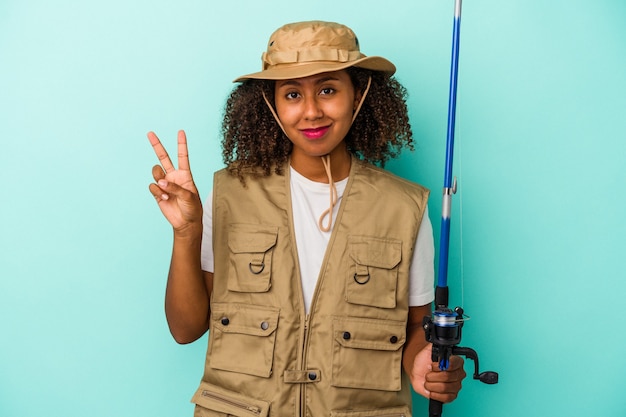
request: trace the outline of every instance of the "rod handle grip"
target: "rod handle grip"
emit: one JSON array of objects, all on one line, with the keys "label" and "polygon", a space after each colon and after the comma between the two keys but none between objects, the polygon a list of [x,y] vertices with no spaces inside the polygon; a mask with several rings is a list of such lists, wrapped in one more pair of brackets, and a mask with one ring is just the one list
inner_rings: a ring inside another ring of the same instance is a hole
[{"label": "rod handle grip", "polygon": [[431,399],[429,401],[429,417],[440,417],[442,414],[442,409],[443,403],[439,401]]}]

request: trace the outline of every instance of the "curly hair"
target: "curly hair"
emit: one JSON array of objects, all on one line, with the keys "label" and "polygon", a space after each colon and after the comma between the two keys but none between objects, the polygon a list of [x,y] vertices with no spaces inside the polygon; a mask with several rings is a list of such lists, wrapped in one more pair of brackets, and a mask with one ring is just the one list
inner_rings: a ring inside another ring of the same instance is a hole
[{"label": "curly hair", "polygon": [[[246,175],[259,176],[267,176],[274,172],[281,175],[283,165],[287,161],[292,150],[292,144],[274,118],[263,97],[264,93],[270,103],[274,103],[274,81],[249,79],[241,83],[234,88],[226,102],[222,127],[222,155],[228,171],[243,182]],[[359,113],[344,140],[349,151],[357,157],[371,163],[383,166],[388,159],[397,157],[403,148],[413,149],[413,138],[406,105],[407,91],[394,77],[389,77],[380,72],[353,67],[346,69],[354,85],[357,90],[364,91],[370,76],[372,81],[369,91]]]}]

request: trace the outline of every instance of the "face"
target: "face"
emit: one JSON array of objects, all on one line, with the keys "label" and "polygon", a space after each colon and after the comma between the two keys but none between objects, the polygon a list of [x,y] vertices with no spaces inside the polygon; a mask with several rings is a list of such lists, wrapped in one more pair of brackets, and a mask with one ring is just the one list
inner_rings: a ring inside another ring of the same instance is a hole
[{"label": "face", "polygon": [[353,113],[357,106],[360,95],[356,95],[354,86],[347,71],[340,71],[324,73],[303,78],[277,81],[275,85],[275,103],[278,116],[288,137],[294,145],[291,157],[292,162],[313,159],[319,164],[319,157],[329,154],[333,155],[339,153],[346,154],[344,139],[351,126]]}]

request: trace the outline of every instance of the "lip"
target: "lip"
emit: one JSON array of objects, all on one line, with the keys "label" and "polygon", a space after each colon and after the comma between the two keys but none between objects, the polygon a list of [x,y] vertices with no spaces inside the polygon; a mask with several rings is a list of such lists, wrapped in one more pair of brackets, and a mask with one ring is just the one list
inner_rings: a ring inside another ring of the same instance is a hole
[{"label": "lip", "polygon": [[301,129],[302,134],[308,139],[318,139],[322,137],[328,132],[329,128],[329,126],[322,126],[324,127],[305,129]]}]

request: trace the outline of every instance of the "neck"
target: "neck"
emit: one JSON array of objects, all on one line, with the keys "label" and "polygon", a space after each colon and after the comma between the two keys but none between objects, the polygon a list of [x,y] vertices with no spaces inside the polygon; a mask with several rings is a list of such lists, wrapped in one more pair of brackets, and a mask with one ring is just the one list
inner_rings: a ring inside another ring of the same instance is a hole
[{"label": "neck", "polygon": [[[329,179],[322,160],[322,156],[316,156],[304,155],[294,152],[291,156],[291,164],[292,168],[305,177],[312,181],[324,183],[329,183]],[[350,171],[351,161],[351,156],[345,148],[334,149],[328,156],[330,156],[330,163],[333,181],[340,181],[348,177]]]}]

